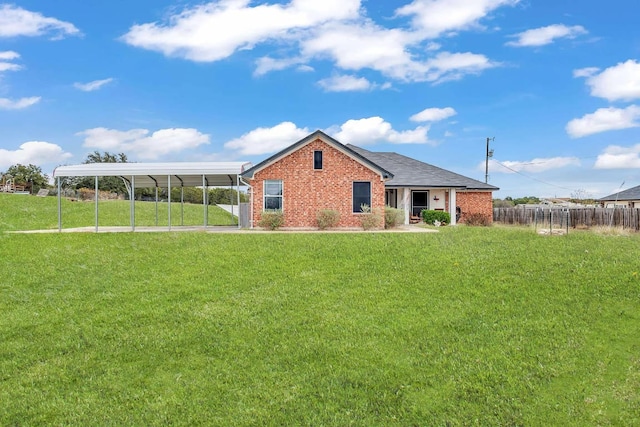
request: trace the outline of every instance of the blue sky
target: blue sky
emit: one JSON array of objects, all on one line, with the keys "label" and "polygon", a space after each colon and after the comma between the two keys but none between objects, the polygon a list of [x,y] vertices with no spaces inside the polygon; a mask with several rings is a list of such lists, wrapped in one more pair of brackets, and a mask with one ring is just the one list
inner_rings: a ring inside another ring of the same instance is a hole
[{"label": "blue sky", "polygon": [[402,0],[301,0],[261,2],[244,0],[202,1],[173,0],[99,1],[72,0],[24,0],[0,5],[0,172],[15,163],[35,163],[49,175],[57,165],[80,163],[94,150],[126,153],[132,161],[259,161],[319,128],[345,143],[352,143],[374,151],[394,151],[484,181],[486,137],[494,138],[489,182],[501,188],[496,197],[533,195],[567,197],[579,191],[597,198],[640,183],[640,6],[636,0]]}]

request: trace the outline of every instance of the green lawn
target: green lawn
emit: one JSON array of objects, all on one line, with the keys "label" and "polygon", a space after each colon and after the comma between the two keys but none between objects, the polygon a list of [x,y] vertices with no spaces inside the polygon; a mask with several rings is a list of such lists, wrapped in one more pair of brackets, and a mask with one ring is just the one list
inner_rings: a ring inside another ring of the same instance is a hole
[{"label": "green lawn", "polygon": [[[0,231],[17,230],[52,229],[58,229],[58,210],[56,197],[40,197],[0,193]],[[95,226],[95,203],[91,201],[71,201],[67,199],[62,199],[62,228],[87,227]],[[98,205],[99,213],[99,226],[130,226],[130,201],[100,201]],[[180,226],[182,218],[184,226],[204,225],[204,205],[184,204],[183,214],[179,202],[171,203],[172,226]],[[155,226],[156,206],[155,202],[135,202],[136,226]],[[231,218],[230,214],[215,206],[208,206],[208,225],[228,225],[237,224],[237,218]],[[158,225],[166,227],[168,223],[168,203],[158,203]]]},{"label": "green lawn", "polygon": [[157,233],[0,235],[0,425],[404,425],[639,425],[640,421],[640,236],[601,236],[579,231],[562,237],[538,236],[526,229],[445,227],[438,233],[219,234],[193,233]]}]

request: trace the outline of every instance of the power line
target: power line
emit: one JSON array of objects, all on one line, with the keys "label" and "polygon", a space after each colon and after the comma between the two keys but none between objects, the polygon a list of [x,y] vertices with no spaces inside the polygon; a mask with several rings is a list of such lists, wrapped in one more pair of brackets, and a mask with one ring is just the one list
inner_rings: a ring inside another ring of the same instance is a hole
[{"label": "power line", "polygon": [[572,191],[573,192],[577,190],[573,189],[566,187],[561,186],[544,181],[524,174],[512,168],[505,165],[499,161],[495,159],[493,159],[494,162],[503,167],[526,178],[551,186],[566,190]]}]

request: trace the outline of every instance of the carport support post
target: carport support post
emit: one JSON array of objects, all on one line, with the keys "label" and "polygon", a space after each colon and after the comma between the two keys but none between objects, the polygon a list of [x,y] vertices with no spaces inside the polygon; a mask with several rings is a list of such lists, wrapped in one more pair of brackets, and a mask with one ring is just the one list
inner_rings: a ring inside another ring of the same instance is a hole
[{"label": "carport support post", "polygon": [[168,175],[168,229],[171,230],[171,177],[172,176]]},{"label": "carport support post", "polygon": [[208,213],[207,192],[205,175],[202,175],[203,198],[204,218],[204,227],[206,228],[208,224]]},{"label": "carport support post", "polygon": [[155,225],[157,228],[158,224],[158,185],[156,181],[155,192]]},{"label": "carport support post", "polygon": [[58,231],[61,232],[62,226],[62,222],[61,213],[62,215],[61,208],[61,178],[57,176],[58,199],[57,201],[58,215]]},{"label": "carport support post", "polygon": [[237,186],[236,184],[237,202],[237,218],[238,228],[241,228],[241,222],[240,217],[241,213],[240,204],[240,178],[238,174],[236,177],[237,182],[236,180]]},{"label": "carport support post", "polygon": [[134,232],[135,230],[135,176],[131,176],[131,184],[130,205],[130,213],[131,231]]},{"label": "carport support post", "polygon": [[95,231],[97,234],[98,230],[98,220],[99,216],[98,205],[99,198],[98,181],[98,176],[95,176],[94,180],[95,182]]}]

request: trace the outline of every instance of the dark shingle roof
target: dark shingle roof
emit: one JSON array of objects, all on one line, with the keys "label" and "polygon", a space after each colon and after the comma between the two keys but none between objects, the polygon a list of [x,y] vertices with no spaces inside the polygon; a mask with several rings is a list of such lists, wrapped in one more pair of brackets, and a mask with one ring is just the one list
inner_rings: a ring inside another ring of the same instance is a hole
[{"label": "dark shingle roof", "polygon": [[613,201],[617,200],[621,201],[630,200],[640,200],[640,185],[617,193],[615,193],[610,195],[599,199],[601,201]]},{"label": "dark shingle roof", "polygon": [[441,187],[492,191],[499,190],[499,188],[468,177],[392,152],[372,152],[348,143],[347,147],[393,174],[393,178],[385,183],[386,187]]}]

